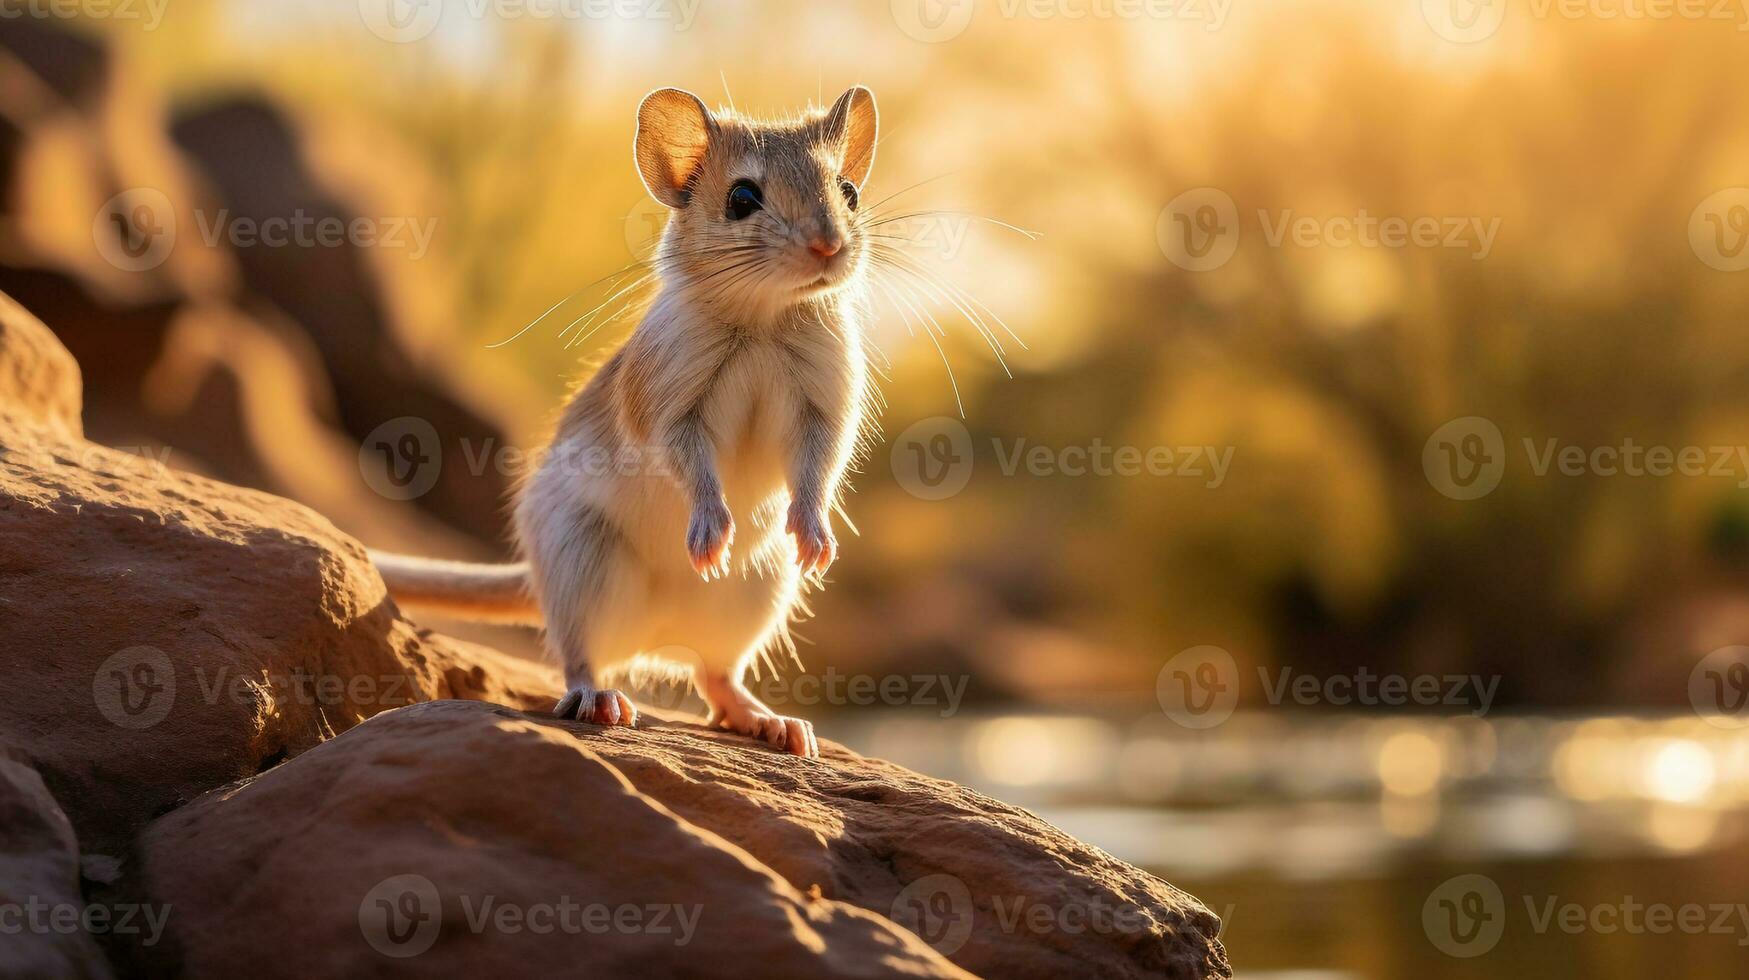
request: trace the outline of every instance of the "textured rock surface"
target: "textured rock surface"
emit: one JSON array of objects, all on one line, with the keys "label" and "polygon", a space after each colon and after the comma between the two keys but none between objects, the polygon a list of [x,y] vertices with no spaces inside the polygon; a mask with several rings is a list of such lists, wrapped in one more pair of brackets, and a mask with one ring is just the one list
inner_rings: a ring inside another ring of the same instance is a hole
[{"label": "textured rock surface", "polygon": [[21,750],[67,809],[87,849],[113,853],[150,816],[309,748],[381,710],[433,698],[476,697],[531,707],[551,704],[556,682],[548,671],[488,651],[425,634],[398,616],[360,546],[304,507],[268,495],[170,471],[154,460],[93,445],[75,437],[79,378],[70,358],[42,325],[9,301],[0,306],[0,377],[14,387],[0,434],[0,660],[0,739]]},{"label": "textured rock surface", "polygon": [[[398,709],[245,784],[210,794],[156,822],[143,837],[145,886],[180,910],[170,929],[179,969],[206,975],[255,954],[286,975],[329,975],[375,960],[377,970],[464,975],[503,971],[623,976],[687,972],[718,976],[723,964],[756,964],[761,977],[960,976],[960,968],[992,977],[1202,977],[1225,973],[1215,916],[1172,887],[1067,837],[1025,812],[826,743],[823,761],[801,760],[689,724],[659,721],[635,731],[562,723],[489,705],[447,702]],[[601,929],[534,935],[532,926],[568,900],[580,908],[637,909],[637,918]],[[1112,929],[1034,928],[1017,908],[1058,912],[1113,910]],[[919,927],[948,959],[894,921]],[[289,923],[280,912],[288,900],[303,912]]]},{"label": "textured rock surface", "polygon": [[[610,760],[623,752],[703,753],[710,745],[687,736],[618,737],[583,725],[572,729],[481,704],[439,703],[392,712],[242,786],[213,794],[158,821],[142,845],[147,889],[182,910],[171,933],[185,972],[208,976],[258,956],[282,976],[326,976],[358,972],[359,963],[402,974],[668,976],[681,963],[703,976],[730,964],[770,977],[964,976],[913,935],[852,904],[809,896],[727,841],[683,819],[627,783]],[[572,934],[557,911],[550,935],[529,931],[568,900],[579,907]],[[586,930],[583,910],[592,906],[637,920]],[[279,913],[288,898],[304,911],[289,922]],[[759,750],[738,746],[726,752],[751,755]]]},{"label": "textured rock surface", "polygon": [[0,296],[0,636],[0,903],[134,904],[166,916],[162,938],[40,931],[0,951],[0,975],[213,975],[316,976],[357,974],[858,977],[1230,976],[1215,917],[1193,898],[1056,830],[1024,811],[825,743],[825,759],[807,760],[651,712],[637,731],[560,723],[547,716],[558,688],[553,671],[421,631],[400,617],[359,545],[302,505],[181,473],[79,438],[77,366],[42,325]]},{"label": "textured rock surface", "polygon": [[0,420],[20,427],[48,429],[66,437],[77,437],[81,430],[80,398],[81,390],[79,370],[71,355],[37,320],[4,293],[0,293]]}]

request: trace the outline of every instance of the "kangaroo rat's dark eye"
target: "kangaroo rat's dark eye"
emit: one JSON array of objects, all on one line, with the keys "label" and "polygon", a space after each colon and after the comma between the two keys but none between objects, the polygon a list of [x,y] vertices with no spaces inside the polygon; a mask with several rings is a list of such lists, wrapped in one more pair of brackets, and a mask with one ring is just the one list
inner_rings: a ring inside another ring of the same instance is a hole
[{"label": "kangaroo rat's dark eye", "polygon": [[757,184],[747,179],[742,179],[735,182],[728,192],[726,213],[731,220],[741,220],[762,209],[763,205],[762,195]]},{"label": "kangaroo rat's dark eye", "polygon": [[840,189],[850,210],[855,211],[859,203],[859,193],[857,187],[849,179],[840,178]]}]

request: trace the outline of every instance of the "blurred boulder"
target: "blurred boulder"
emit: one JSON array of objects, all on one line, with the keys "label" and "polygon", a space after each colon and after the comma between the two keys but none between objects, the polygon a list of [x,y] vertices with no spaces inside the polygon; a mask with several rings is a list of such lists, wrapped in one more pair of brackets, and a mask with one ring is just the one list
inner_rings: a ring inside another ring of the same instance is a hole
[{"label": "blurred boulder", "polygon": [[496,467],[432,466],[435,479],[417,493],[373,493],[374,481],[408,462],[391,455],[410,419],[431,437],[432,449],[459,463],[470,449],[506,445],[502,416],[479,387],[469,389],[407,343],[413,333],[443,334],[435,322],[402,323],[410,314],[389,301],[394,273],[351,236],[331,244],[269,245],[228,232],[271,220],[353,223],[373,206],[345,199],[361,185],[313,164],[298,125],[266,101],[249,97],[185,114],[173,125],[163,101],[98,34],[87,35],[50,18],[0,18],[0,288],[46,319],[86,369],[85,420],[93,438],[112,445],[169,448],[171,466],[279,493],[320,509],[342,526],[380,545],[483,558],[503,553],[509,475]]},{"label": "blurred boulder", "polygon": [[[380,266],[370,263],[368,239],[380,239],[425,261],[435,215],[360,213],[331,192],[305,152],[292,120],[260,98],[241,98],[182,116],[171,134],[216,191],[228,221],[240,227],[265,227],[268,221],[292,219],[310,229],[351,227],[360,221],[366,237],[307,247],[252,247],[235,249],[245,289],[282,312],[311,344],[341,428],[359,442],[401,418],[419,419],[437,436],[433,451],[453,461],[465,460],[468,447],[505,444],[504,428],[420,363],[404,342],[390,309]],[[419,505],[459,531],[503,539],[509,476],[489,466],[476,472],[461,464],[437,467],[435,483],[418,498]]]}]

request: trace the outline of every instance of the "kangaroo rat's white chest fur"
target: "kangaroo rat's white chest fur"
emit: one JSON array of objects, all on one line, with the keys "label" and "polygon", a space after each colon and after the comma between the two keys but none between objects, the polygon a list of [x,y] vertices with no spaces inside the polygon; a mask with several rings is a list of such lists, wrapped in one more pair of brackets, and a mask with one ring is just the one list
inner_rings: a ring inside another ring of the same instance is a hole
[{"label": "kangaroo rat's white chest fur", "polygon": [[[636,551],[651,575],[690,586],[703,580],[683,545],[695,502],[684,480],[696,461],[678,459],[656,434],[694,420],[709,453],[735,528],[730,570],[757,578],[796,578],[778,573],[794,563],[794,542],[786,533],[784,509],[789,502],[797,448],[806,438],[810,414],[841,420],[819,476],[828,492],[836,490],[863,424],[866,375],[853,307],[847,301],[813,313],[830,318],[831,330],[822,330],[818,321],[750,329],[677,322],[656,328],[608,361],[597,381],[572,400],[543,466],[525,490],[519,513],[526,546],[534,546],[539,535],[563,529],[545,518],[566,512],[610,514],[627,547]],[[674,344],[692,348],[694,358],[638,361]],[[604,668],[649,648],[602,651],[592,658]],[[660,335],[668,329],[726,335],[730,341]],[[640,398],[645,390],[689,392],[687,400]]]}]

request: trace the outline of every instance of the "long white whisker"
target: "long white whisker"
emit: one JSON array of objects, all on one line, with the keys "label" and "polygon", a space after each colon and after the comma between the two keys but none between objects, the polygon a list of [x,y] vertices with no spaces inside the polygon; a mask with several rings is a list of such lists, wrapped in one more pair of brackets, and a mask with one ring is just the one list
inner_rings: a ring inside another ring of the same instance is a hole
[{"label": "long white whisker", "polygon": [[[897,297],[916,314],[924,327],[923,331],[937,350],[948,376],[960,417],[965,418],[963,402],[951,364],[935,332],[939,332],[945,337],[945,332],[926,309],[913,305],[910,300],[904,298],[902,284],[892,283]],[[930,324],[934,325],[934,332],[929,329]]]},{"label": "long white whisker", "polygon": [[592,317],[601,310],[618,299],[648,283],[653,277],[654,273],[646,273],[617,290],[594,308],[575,319],[559,332],[558,336],[562,337],[580,322]]},{"label": "long white whisker", "polygon": [[[999,340],[975,309],[971,308],[945,289],[948,285],[931,276],[922,267],[908,268],[895,263],[889,266],[893,271],[910,275],[938,302],[942,302],[952,306],[960,312],[992,350],[998,362],[1008,377],[1014,377],[1006,361],[1006,353]],[[892,258],[915,262],[901,253],[894,253]]]},{"label": "long white whisker", "polygon": [[1031,350],[1024,340],[989,306],[970,292],[947,280],[925,267],[913,257],[898,250],[898,255],[912,263],[917,274],[929,276],[939,286],[954,293],[966,302],[979,308],[991,319],[995,321],[1023,350]]}]

